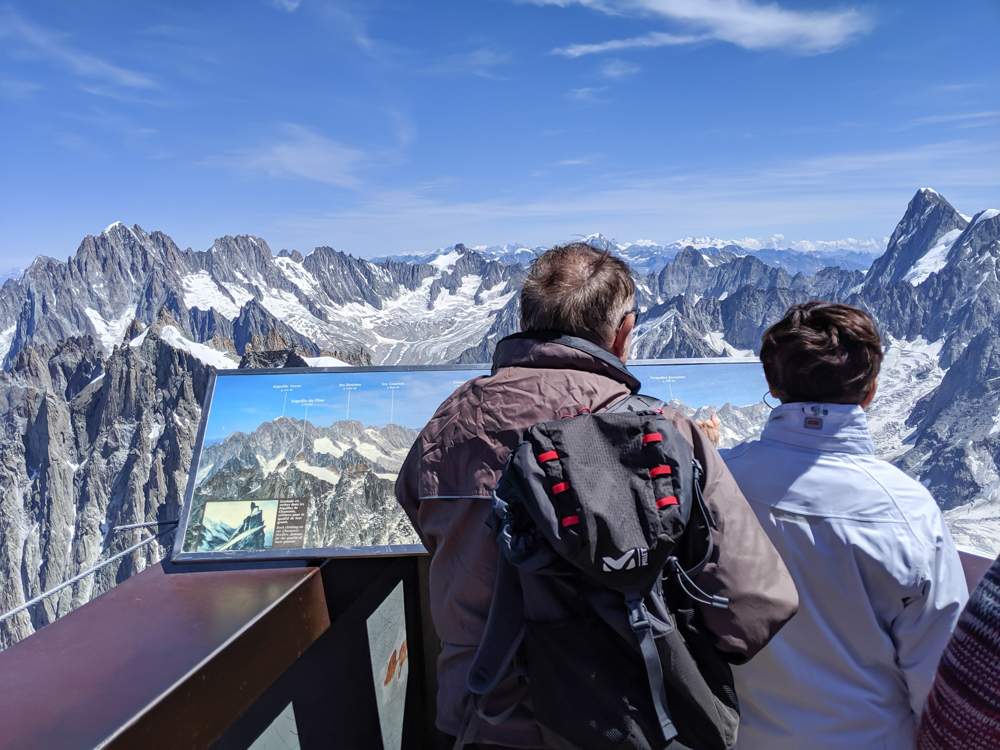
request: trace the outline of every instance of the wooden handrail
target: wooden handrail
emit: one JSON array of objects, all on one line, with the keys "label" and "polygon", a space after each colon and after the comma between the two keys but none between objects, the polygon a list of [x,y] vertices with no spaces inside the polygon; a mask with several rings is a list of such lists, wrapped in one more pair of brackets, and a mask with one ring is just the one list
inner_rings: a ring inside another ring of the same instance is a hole
[{"label": "wooden handrail", "polygon": [[244,566],[225,570],[192,569],[160,563],[127,580],[0,654],[0,748],[207,748],[331,625],[319,569],[302,563],[279,567]]}]

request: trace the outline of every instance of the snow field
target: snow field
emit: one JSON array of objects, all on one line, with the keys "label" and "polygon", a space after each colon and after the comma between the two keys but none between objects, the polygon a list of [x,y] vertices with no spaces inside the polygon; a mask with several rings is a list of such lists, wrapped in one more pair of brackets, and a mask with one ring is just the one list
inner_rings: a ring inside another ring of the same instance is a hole
[{"label": "snow field", "polygon": [[351,367],[351,365],[336,358],[327,356],[327,357],[304,358],[307,363],[310,367],[324,368],[329,367]]},{"label": "snow field", "polygon": [[909,282],[916,287],[931,275],[943,269],[947,263],[948,254],[952,246],[961,234],[962,230],[956,229],[948,232],[940,237],[937,243],[920,258],[904,276],[903,280]]},{"label": "snow field", "polygon": [[702,338],[715,352],[723,356],[730,357],[751,357],[756,356],[752,350],[741,350],[728,343],[724,338],[724,333],[720,331],[706,333]]},{"label": "snow field", "polygon": [[225,294],[206,271],[201,271],[195,274],[189,274],[182,279],[184,290],[184,302],[187,308],[197,307],[202,310],[214,309],[228,320],[232,320],[239,316],[239,309]]},{"label": "snow field", "polygon": [[314,277],[298,263],[287,257],[273,257],[275,263],[281,270],[285,276],[303,291],[307,295],[313,297],[322,292],[320,286]]},{"label": "snow field", "polygon": [[4,359],[9,351],[16,331],[16,324],[0,332],[0,360]]},{"label": "snow field", "polygon": [[174,348],[187,352],[205,364],[221,369],[236,369],[239,363],[222,352],[202,344],[190,341],[182,336],[179,330],[174,326],[167,325],[161,329],[160,338],[166,343]]},{"label": "snow field", "polygon": [[938,364],[938,357],[944,342],[939,341],[931,343],[921,338],[910,341],[895,339],[889,336],[881,369],[875,399],[866,412],[877,455],[884,460],[890,460],[902,454],[911,447],[905,442],[914,432],[916,427],[906,427],[905,420],[919,400],[938,386],[945,374]]},{"label": "snow field", "polygon": [[87,307],[85,311],[92,324],[100,341],[109,355],[115,346],[123,342],[125,332],[131,322],[136,316],[137,307],[133,307],[124,311],[120,318],[107,321],[99,312]]},{"label": "snow field", "polygon": [[312,466],[302,461],[298,461],[293,464],[300,471],[310,475],[329,483],[335,487],[340,481],[341,475],[337,472],[328,468]]},{"label": "snow field", "polygon": [[314,453],[325,453],[338,458],[342,456],[344,452],[339,446],[335,444],[327,437],[314,439],[313,450]]}]

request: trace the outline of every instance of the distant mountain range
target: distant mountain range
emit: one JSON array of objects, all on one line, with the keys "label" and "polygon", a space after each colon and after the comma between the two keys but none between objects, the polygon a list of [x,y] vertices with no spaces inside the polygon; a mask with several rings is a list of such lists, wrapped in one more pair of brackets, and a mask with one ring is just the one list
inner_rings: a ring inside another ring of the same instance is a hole
[{"label": "distant mountain range", "polygon": [[0,283],[12,278],[16,279],[21,277],[24,273],[25,269],[21,268],[11,268],[6,271],[0,273]]},{"label": "distant mountain range", "polygon": [[[784,238],[778,235],[770,240],[748,239],[733,241],[710,238],[685,238],[662,246],[648,240],[640,240],[634,243],[620,243],[601,234],[595,234],[582,239],[593,247],[610,251],[627,261],[636,273],[644,275],[658,272],[686,248],[690,247],[708,254],[718,256],[724,253],[731,257],[754,256],[767,265],[779,267],[793,275],[798,273],[813,274],[827,267],[839,267],[846,270],[867,270],[875,259],[884,253],[889,238],[861,240],[850,239],[840,242],[799,242],[781,247]],[[462,243],[429,253],[387,256],[373,260],[378,261],[391,260],[410,263],[433,263],[456,252],[464,252],[470,249],[485,258],[511,264],[529,266],[532,260],[548,248],[540,246],[533,248],[518,244],[497,246],[475,246],[469,249]]]},{"label": "distant mountain range", "polygon": [[[177,519],[211,367],[488,362],[497,340],[518,329],[519,289],[526,275],[524,247],[487,252],[457,245],[416,261],[359,259],[322,246],[308,255],[272,252],[263,239],[244,235],[219,239],[206,251],[179,250],[167,235],[117,223],[84,240],[69,262],[40,257],[0,289],[0,611],[6,611],[143,538],[140,531],[113,532],[116,525]],[[940,503],[958,542],[1000,550],[1000,217],[994,208],[966,218],[933,190],[921,189],[910,201],[883,254],[864,246],[794,250],[689,242],[682,247],[614,244],[599,235],[587,239],[632,262],[640,313],[633,345],[633,357],[714,357],[758,352],[761,333],[791,304],[817,298],[846,301],[871,311],[887,343],[878,397],[868,412],[878,452],[927,486]],[[293,455],[271,455],[260,445],[215,444],[205,452],[234,451],[247,472],[267,473],[268,481],[315,482],[330,501],[325,528],[311,533],[327,540],[337,528],[364,528],[329,508],[376,508],[388,514],[391,478],[409,435],[363,435],[360,426],[343,423],[337,436],[315,434]],[[0,626],[0,647],[11,644],[164,556],[169,548],[169,535]],[[754,433],[766,418],[765,406],[722,412],[727,443]],[[318,449],[325,437],[336,450],[361,454],[352,474],[335,454]],[[851,266],[853,252],[874,257],[867,267]]]}]

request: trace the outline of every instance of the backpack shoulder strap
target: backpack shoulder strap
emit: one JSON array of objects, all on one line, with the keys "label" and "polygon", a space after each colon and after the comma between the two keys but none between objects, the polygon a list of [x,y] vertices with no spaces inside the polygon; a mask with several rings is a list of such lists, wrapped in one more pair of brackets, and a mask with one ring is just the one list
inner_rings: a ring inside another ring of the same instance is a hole
[{"label": "backpack shoulder strap", "polygon": [[634,593],[626,596],[626,602],[629,612],[629,624],[636,637],[645,666],[653,703],[659,724],[664,736],[664,740],[669,744],[678,734],[668,708],[663,667],[655,642],[648,611],[641,595]]}]

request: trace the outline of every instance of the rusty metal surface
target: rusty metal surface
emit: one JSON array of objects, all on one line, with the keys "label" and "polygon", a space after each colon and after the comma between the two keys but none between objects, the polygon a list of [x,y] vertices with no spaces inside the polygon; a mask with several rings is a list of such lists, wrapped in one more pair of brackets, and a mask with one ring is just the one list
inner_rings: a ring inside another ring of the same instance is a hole
[{"label": "rusty metal surface", "polygon": [[167,575],[162,564],[149,568],[0,654],[0,748],[186,748],[207,747],[330,626],[319,569],[302,567],[213,570],[192,569]]}]

